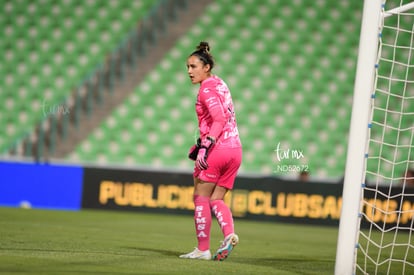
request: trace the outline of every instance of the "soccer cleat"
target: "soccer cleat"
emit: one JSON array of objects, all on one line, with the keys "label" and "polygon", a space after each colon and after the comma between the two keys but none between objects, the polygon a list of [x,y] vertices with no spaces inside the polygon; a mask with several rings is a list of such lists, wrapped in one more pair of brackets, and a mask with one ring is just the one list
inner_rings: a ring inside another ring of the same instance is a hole
[{"label": "soccer cleat", "polygon": [[202,251],[201,251],[196,247],[192,252],[178,256],[181,258],[194,259],[211,260],[211,254],[210,250]]},{"label": "soccer cleat", "polygon": [[235,234],[231,234],[226,237],[217,251],[213,257],[213,260],[220,261],[222,261],[226,259],[230,254],[234,247],[235,246],[238,244],[239,240],[238,236]]}]

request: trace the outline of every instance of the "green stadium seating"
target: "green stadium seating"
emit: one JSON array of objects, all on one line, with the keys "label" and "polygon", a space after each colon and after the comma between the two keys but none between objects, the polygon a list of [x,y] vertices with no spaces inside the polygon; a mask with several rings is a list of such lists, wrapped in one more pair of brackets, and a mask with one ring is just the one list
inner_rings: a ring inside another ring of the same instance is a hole
[{"label": "green stadium seating", "polygon": [[[4,0],[2,4],[2,12],[8,16],[0,16],[0,30],[2,37],[0,44],[0,51],[5,54],[0,66],[1,79],[0,86],[0,109],[9,112],[6,126],[14,130],[6,131],[0,143],[0,152],[5,152],[17,141],[32,131],[35,126],[45,118],[41,105],[45,102],[48,106],[59,106],[70,93],[78,85],[95,70],[97,66],[105,60],[105,56],[113,51],[122,40],[150,10],[154,2],[150,0],[142,1],[122,1],[116,0],[106,1],[61,0],[57,1],[45,0],[25,1]],[[22,124],[21,117],[27,117],[26,122]],[[36,101],[38,107],[32,108]]]}]

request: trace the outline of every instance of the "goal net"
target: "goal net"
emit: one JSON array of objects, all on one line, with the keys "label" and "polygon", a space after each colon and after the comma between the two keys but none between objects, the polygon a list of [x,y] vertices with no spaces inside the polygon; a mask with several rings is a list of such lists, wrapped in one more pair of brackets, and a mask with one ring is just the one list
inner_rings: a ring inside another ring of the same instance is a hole
[{"label": "goal net", "polygon": [[[366,87],[370,94],[363,100],[367,111],[362,110],[362,121],[357,122],[366,129],[362,133],[356,133],[358,128],[355,121],[351,121],[350,146],[355,148],[348,148],[348,156],[344,187],[342,212],[339,231],[335,274],[414,274],[414,66],[414,2],[396,0],[380,1],[366,0],[382,6],[378,9],[370,8],[365,2],[361,35],[359,57],[354,95],[354,104],[358,98],[356,93],[363,93],[357,82],[369,82]],[[373,35],[370,31],[375,32],[376,38],[371,41],[371,52],[363,52],[363,48],[369,49],[368,43],[364,44],[363,37]],[[359,64],[363,54],[371,55],[373,64]],[[348,162],[355,162],[354,156],[359,157],[362,161],[348,166]],[[352,144],[352,139],[359,144],[360,150]],[[353,120],[359,114],[353,109]],[[354,165],[361,165],[362,169],[353,169]],[[353,202],[358,208],[349,207]],[[372,71],[371,75],[366,73],[366,69]],[[363,28],[365,23],[372,26]],[[378,16],[368,13],[378,12]]]}]

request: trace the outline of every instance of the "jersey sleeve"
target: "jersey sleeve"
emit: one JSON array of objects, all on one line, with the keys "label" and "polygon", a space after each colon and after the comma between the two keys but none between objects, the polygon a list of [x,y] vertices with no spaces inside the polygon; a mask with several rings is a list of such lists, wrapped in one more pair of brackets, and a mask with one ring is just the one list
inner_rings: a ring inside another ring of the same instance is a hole
[{"label": "jersey sleeve", "polygon": [[227,119],[225,109],[222,101],[220,97],[215,90],[216,89],[214,85],[207,85],[202,88],[200,95],[200,101],[204,104],[208,111],[210,115],[212,120],[212,124],[209,131],[208,135],[213,137],[217,139],[221,134],[226,123]]}]

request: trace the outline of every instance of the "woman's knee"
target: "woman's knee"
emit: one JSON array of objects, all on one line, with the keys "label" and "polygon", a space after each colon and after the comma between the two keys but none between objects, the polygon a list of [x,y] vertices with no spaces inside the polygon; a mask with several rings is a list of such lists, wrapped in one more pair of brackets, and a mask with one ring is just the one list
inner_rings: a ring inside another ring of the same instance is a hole
[{"label": "woman's knee", "polygon": [[207,197],[211,197],[215,188],[215,183],[207,182],[202,181],[198,179],[196,180],[195,178],[194,182],[195,184],[194,191],[194,195],[204,196]]},{"label": "woman's knee", "polygon": [[228,190],[228,189],[224,188],[226,187],[218,186],[216,185],[210,197],[210,199],[211,201],[216,200],[224,200],[224,198]]}]

